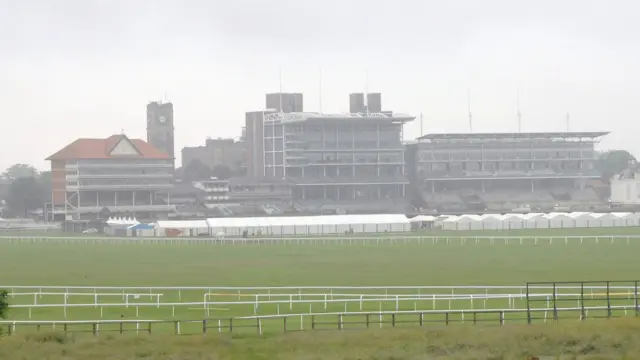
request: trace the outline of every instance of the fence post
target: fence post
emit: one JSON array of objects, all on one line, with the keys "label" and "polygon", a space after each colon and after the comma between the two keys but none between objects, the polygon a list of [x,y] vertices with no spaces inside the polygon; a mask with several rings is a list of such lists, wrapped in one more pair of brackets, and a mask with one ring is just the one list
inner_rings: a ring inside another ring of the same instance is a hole
[{"label": "fence post", "polygon": [[233,318],[230,318],[229,321],[229,332],[232,333],[233,329]]},{"label": "fence post", "polygon": [[202,322],[202,330],[203,334],[206,334],[207,332],[207,321],[205,318]]},{"label": "fence post", "polygon": [[449,325],[449,313],[447,312],[445,312],[445,325]]},{"label": "fence post", "polygon": [[367,314],[365,315],[366,327],[367,328],[369,328],[370,324],[370,316],[371,315]]},{"label": "fence post", "polygon": [[500,311],[499,315],[500,317],[500,325],[504,325],[504,311]]},{"label": "fence post", "polygon": [[95,337],[97,334],[97,323],[92,323],[92,332]]},{"label": "fence post", "polygon": [[527,283],[526,286],[526,294],[527,312],[527,323],[530,324],[532,323],[531,311],[530,306],[529,287],[529,283]]},{"label": "fence post", "polygon": [[474,310],[473,315],[473,324],[475,325],[477,322],[477,314]]},{"label": "fence post", "polygon": [[638,280],[636,280],[634,285],[635,289],[634,293],[635,293],[633,297],[635,301],[636,305],[636,316],[640,315],[640,308],[638,308]]},{"label": "fence post", "polygon": [[175,335],[180,335],[178,321],[174,321],[174,331]]},{"label": "fence post", "polygon": [[422,327],[424,322],[424,313],[420,313],[419,323],[420,327]]},{"label": "fence post", "polygon": [[392,327],[395,327],[396,323],[396,315],[394,312],[392,315]]},{"label": "fence post", "polygon": [[257,320],[257,327],[259,335],[262,335],[261,320],[260,318],[255,319]]},{"label": "fence post", "polygon": [[283,319],[283,328],[284,332],[287,332],[287,316],[284,316]]},{"label": "fence post", "polygon": [[152,332],[152,322],[149,322],[148,325],[148,334],[151,334]]},{"label": "fence post", "polygon": [[608,281],[606,282],[607,294],[607,317],[610,318],[612,317],[611,303],[610,290],[610,282]]},{"label": "fence post", "polygon": [[343,329],[343,315],[341,314],[339,314],[338,325],[338,329],[341,330]]},{"label": "fence post", "polygon": [[311,329],[314,330],[315,330],[315,315],[311,315]]},{"label": "fence post", "polygon": [[558,322],[558,317],[556,293],[557,291],[556,284],[554,281],[553,286],[553,292],[552,296],[553,300],[553,313],[554,321]]},{"label": "fence post", "polygon": [[66,335],[68,331],[68,324],[65,323],[63,326],[63,330],[65,334]]},{"label": "fence post", "polygon": [[119,327],[119,331],[121,336],[123,333],[123,322],[120,322]]},{"label": "fence post", "polygon": [[10,323],[8,326],[8,335],[11,336],[13,335],[13,327]]}]

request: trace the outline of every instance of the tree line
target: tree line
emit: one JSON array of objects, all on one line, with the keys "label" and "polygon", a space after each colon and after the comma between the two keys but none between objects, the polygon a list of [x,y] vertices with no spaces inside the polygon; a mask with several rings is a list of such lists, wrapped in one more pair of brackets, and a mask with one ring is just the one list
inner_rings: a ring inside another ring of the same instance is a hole
[{"label": "tree line", "polygon": [[[10,182],[4,198],[4,206],[3,217],[27,217],[30,212],[45,208],[45,203],[51,202],[51,173],[47,171],[39,171],[33,166],[26,164],[16,164],[6,169],[1,175],[0,178]],[[224,165],[219,165],[211,168],[199,160],[194,160],[177,170],[178,177],[185,181],[196,181],[207,180],[213,177],[224,180],[234,176],[244,175]],[[602,179],[607,183],[612,176],[625,170],[631,162],[636,162],[635,157],[626,150],[613,150],[599,153],[594,167],[602,174]]]}]

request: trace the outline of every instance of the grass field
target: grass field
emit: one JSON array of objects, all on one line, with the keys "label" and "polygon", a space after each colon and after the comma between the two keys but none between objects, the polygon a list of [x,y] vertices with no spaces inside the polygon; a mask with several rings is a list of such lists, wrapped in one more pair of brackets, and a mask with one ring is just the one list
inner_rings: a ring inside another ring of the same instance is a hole
[{"label": "grass field", "polygon": [[237,336],[219,335],[178,337],[161,335],[121,337],[117,335],[106,335],[98,337],[64,337],[59,334],[34,334],[0,338],[0,359],[98,360],[133,359],[179,360],[395,360],[458,359],[524,360],[531,356],[539,356],[541,360],[554,359],[593,359],[637,359],[640,352],[640,322],[636,317],[571,324],[565,323],[526,326],[518,325],[509,325],[502,327],[461,326],[444,328],[440,327],[386,330],[327,332],[304,332],[258,336]]},{"label": "grass field", "polygon": [[[631,241],[570,243],[558,242],[552,244],[542,241],[538,244],[513,242],[506,244],[498,242],[493,245],[483,242],[423,244],[319,245],[215,246],[179,244],[167,245],[23,244],[0,244],[0,271],[3,275],[1,285],[120,286],[437,286],[462,285],[522,285],[531,281],[570,281],[635,280],[640,242]],[[207,314],[204,309],[192,307],[135,309],[132,305],[128,310],[118,307],[69,309],[66,319],[74,320],[136,318],[152,319],[201,318]],[[360,311],[358,303],[334,303],[325,308],[320,304],[301,303],[287,306],[288,296],[281,296],[282,304],[261,305],[257,315],[319,312]],[[401,302],[399,310],[454,309],[470,309],[469,300],[438,301],[435,307],[430,300]],[[162,302],[183,301],[203,301],[205,290],[176,292],[167,290],[154,290],[153,294],[162,293]],[[208,314],[212,317],[248,316],[254,314],[253,305],[246,304],[214,308]],[[43,320],[64,320],[63,309],[33,309],[30,319]],[[395,310],[397,305],[391,298],[388,302],[365,303],[362,311]],[[507,308],[507,299],[474,303],[476,308]],[[38,296],[37,303],[63,303],[63,297],[57,296]],[[12,319],[28,319],[27,309],[16,309],[11,312]],[[209,301],[225,301],[237,298],[235,292],[212,297]],[[32,297],[12,298],[13,304],[34,304]],[[93,303],[93,297],[76,297],[68,303]],[[103,298],[99,303],[123,303],[122,297]],[[239,300],[253,301],[255,292],[243,292]],[[144,297],[137,300],[129,299],[130,303],[153,301]],[[522,300],[514,306],[521,308],[527,307]],[[409,290],[399,290],[394,293],[409,293]],[[484,290],[468,291],[477,294]]]},{"label": "grass field", "polygon": [[[155,245],[4,243],[0,239],[0,286],[23,285],[98,286],[424,286],[473,285],[522,285],[531,281],[573,281],[636,280],[640,241],[560,242],[519,243],[457,242],[393,244],[321,245],[210,246],[189,244]],[[640,333],[640,325],[633,318],[609,321],[591,320],[581,324],[571,320],[555,325],[524,327],[510,323],[504,327],[470,327],[462,325],[444,329],[434,324],[431,330],[409,329],[333,332],[256,336],[254,332],[234,335],[234,342],[227,336],[166,339],[162,334],[150,337],[126,337],[120,341],[106,334],[96,340],[83,338],[61,339],[56,335],[24,335],[2,340],[0,358],[33,358],[70,359],[83,358],[232,359],[426,359],[434,357],[469,358],[492,358],[533,355],[547,349],[549,354],[576,353],[612,358],[638,350],[637,341],[629,331]],[[476,236],[490,235],[511,236],[565,236],[638,235],[638,229],[618,228],[614,229],[579,229],[522,231],[421,233],[427,235]],[[136,319],[135,309],[117,308],[69,308],[68,319]],[[182,308],[173,311],[146,307],[140,310],[139,319],[202,319],[204,310]],[[60,308],[32,310],[32,320],[63,320]],[[212,312],[211,317],[252,315],[252,306],[246,305]],[[468,308],[469,301],[457,300],[452,303],[438,302],[437,309]],[[294,305],[290,310],[283,299],[282,313],[310,312],[308,304]],[[402,304],[401,309],[432,309],[432,302],[426,301]],[[27,309],[10,309],[10,319],[28,319]],[[202,291],[181,294],[182,300],[202,301]],[[507,307],[506,300],[490,300],[489,307]],[[32,303],[33,298],[10,298],[13,304]],[[60,302],[60,297],[38,297],[39,302]],[[343,311],[344,305],[335,303],[327,311]],[[379,304],[365,305],[365,311],[379,311]],[[260,308],[265,313],[275,313],[275,306]],[[393,302],[383,304],[385,310],[395,309]],[[167,293],[164,302],[176,297],[176,293]],[[323,355],[317,355],[320,349],[327,349]],[[564,335],[563,331],[572,331],[572,336]],[[108,352],[115,346],[120,352]],[[349,311],[358,311],[349,304]],[[516,307],[526,307],[522,301]]]}]

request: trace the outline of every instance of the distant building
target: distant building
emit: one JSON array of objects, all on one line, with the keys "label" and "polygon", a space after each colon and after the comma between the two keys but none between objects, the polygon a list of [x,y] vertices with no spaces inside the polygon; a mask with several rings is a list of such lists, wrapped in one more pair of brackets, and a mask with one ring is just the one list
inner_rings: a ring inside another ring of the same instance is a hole
[{"label": "distant building", "polygon": [[299,93],[271,93],[266,95],[266,109],[274,110],[276,112],[292,113],[293,112],[303,112],[303,94]]},{"label": "distant building", "polygon": [[640,205],[640,169],[636,163],[634,162],[620,174],[616,174],[611,180],[611,187],[610,200],[611,204],[617,206],[632,205],[636,206]]},{"label": "distant building", "polygon": [[402,141],[403,124],[413,120],[414,116],[375,112],[362,112],[346,114],[326,114],[307,112],[279,112],[270,110],[247,113],[246,132],[248,175],[258,177],[285,180],[291,184],[293,201],[302,211],[351,212],[371,212],[404,211],[407,179],[404,175],[404,147]]},{"label": "distant building", "polygon": [[157,149],[158,149],[169,155],[173,168],[175,168],[175,139],[174,116],[173,103],[152,102],[147,105],[147,142]]},{"label": "distant building", "polygon": [[233,139],[227,138],[225,139],[207,139],[205,145],[206,146],[188,147],[182,148],[182,167],[186,166],[193,160],[199,160],[213,170],[216,166],[223,165],[229,167],[234,173],[238,173],[243,166],[244,160],[244,144]]},{"label": "distant building", "polygon": [[598,186],[600,175],[595,166],[596,157],[595,144],[608,132],[551,132],[547,133],[495,133],[431,134],[420,137],[418,143],[408,145],[407,160],[408,174],[425,207],[451,212],[472,210],[502,212],[511,211],[516,208],[529,208],[533,211],[551,211],[558,207],[590,208],[605,202]]},{"label": "distant building", "polygon": [[262,178],[266,176],[264,164],[264,116],[275,113],[275,110],[264,110],[261,111],[246,112],[245,123],[245,133],[244,150],[247,175],[252,178]]},{"label": "distant building", "polygon": [[169,193],[172,187],[172,159],[168,154],[139,139],[130,139],[123,134],[103,139],[78,139],[47,158],[51,163],[52,191],[52,200],[55,214],[64,214],[65,220],[82,220],[99,218],[106,208],[110,215],[127,214],[143,219],[164,218],[174,208],[166,199],[170,198]]}]

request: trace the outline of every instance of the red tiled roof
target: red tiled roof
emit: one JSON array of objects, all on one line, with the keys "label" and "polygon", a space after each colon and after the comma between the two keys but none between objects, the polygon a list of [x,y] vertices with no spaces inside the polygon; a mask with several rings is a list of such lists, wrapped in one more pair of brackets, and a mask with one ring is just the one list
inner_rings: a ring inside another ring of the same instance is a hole
[{"label": "red tiled roof", "polygon": [[[81,138],[76,140],[62,149],[47,158],[46,160],[63,160],[92,159],[131,158],[148,159],[170,159],[169,155],[144,141],[139,139],[129,139],[123,134],[119,135],[113,135],[105,139],[95,139]],[[113,156],[109,154],[117,145],[123,139],[130,141],[140,154],[139,156]]]}]

